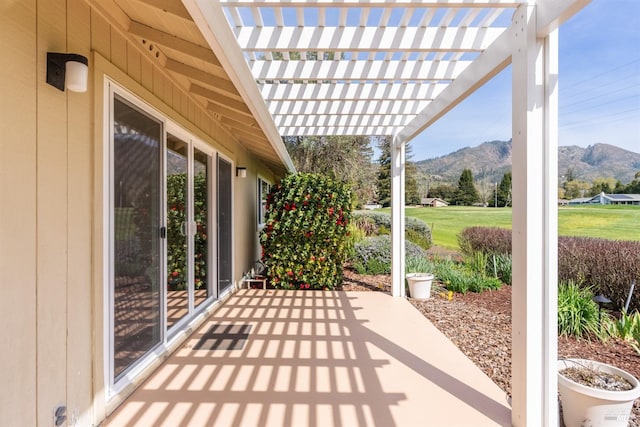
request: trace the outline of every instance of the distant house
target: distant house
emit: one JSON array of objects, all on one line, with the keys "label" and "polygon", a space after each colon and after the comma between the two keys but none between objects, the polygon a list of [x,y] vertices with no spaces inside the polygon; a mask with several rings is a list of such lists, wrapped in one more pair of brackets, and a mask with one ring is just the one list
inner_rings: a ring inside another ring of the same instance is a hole
[{"label": "distant house", "polygon": [[558,199],[558,206],[565,206],[569,204],[570,202],[569,200],[565,199]]},{"label": "distant house", "polygon": [[367,204],[363,205],[363,208],[367,210],[372,210],[379,209],[383,206],[382,205],[378,203],[368,202]]},{"label": "distant house", "polygon": [[569,205],[573,205],[586,204],[590,202],[591,198],[589,197],[584,197],[580,198],[577,198],[569,200],[568,203]]},{"label": "distant house", "polygon": [[438,207],[449,206],[448,202],[445,201],[439,198],[422,198],[421,203],[422,207]]},{"label": "distant house", "polygon": [[606,194],[603,192],[589,199],[586,203],[592,204],[613,205],[635,205],[640,206],[640,194]]}]

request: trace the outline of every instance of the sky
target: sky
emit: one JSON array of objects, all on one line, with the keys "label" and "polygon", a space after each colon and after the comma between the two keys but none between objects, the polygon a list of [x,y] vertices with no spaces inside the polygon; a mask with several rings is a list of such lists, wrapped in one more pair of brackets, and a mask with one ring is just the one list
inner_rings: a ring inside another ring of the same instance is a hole
[{"label": "sky", "polygon": [[[599,143],[611,144],[640,154],[640,0],[593,0],[585,8],[561,26],[559,34],[559,145],[574,145],[585,147]],[[442,156],[463,148],[476,146],[486,141],[511,139],[511,67],[508,67],[411,142],[414,161]]]}]

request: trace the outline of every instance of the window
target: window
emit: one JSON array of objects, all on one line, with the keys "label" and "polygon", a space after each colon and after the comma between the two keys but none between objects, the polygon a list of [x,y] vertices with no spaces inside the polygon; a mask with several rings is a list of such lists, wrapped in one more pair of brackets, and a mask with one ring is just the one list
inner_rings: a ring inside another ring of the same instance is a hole
[{"label": "window", "polygon": [[258,226],[259,228],[264,226],[266,219],[266,215],[267,197],[271,189],[271,185],[267,182],[260,178],[258,178],[258,187],[257,191],[258,197],[258,204],[257,208],[258,216]]}]

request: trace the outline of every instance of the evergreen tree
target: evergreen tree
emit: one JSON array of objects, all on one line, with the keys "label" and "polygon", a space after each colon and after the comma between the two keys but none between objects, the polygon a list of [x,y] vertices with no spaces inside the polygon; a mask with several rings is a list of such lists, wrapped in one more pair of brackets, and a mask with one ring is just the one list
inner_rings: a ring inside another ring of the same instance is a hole
[{"label": "evergreen tree", "polygon": [[[378,162],[379,166],[377,186],[378,198],[379,203],[385,206],[389,206],[391,202],[391,165],[392,159],[391,152],[392,136],[386,136],[377,139],[379,148],[381,152]],[[411,160],[411,148],[408,144],[405,148],[405,204],[420,204],[420,199],[416,179],[417,173],[417,169],[415,165]]]},{"label": "evergreen tree", "polygon": [[334,179],[350,184],[356,203],[363,204],[375,198],[375,165],[372,161],[373,153],[368,137],[356,136],[328,136],[324,137],[284,137],[284,142],[297,170],[300,172],[326,175]]},{"label": "evergreen tree", "polygon": [[479,200],[479,196],[476,189],[473,181],[473,177],[472,173],[470,169],[465,168],[462,173],[459,179],[458,184],[458,188],[456,196],[456,204],[460,205],[471,206]]},{"label": "evergreen tree", "polygon": [[391,201],[391,149],[390,138],[382,138],[378,140],[378,147],[380,150],[380,156],[378,160],[379,164],[377,186],[378,202],[384,206],[389,206]]},{"label": "evergreen tree", "polygon": [[512,200],[512,172],[508,172],[503,175],[503,177],[497,189],[497,202],[499,207],[504,207],[511,206]]}]

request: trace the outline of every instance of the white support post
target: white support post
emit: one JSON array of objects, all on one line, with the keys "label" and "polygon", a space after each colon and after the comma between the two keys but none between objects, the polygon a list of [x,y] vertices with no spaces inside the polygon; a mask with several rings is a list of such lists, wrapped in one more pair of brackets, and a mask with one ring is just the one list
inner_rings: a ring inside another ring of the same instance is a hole
[{"label": "white support post", "polygon": [[405,297],[405,291],[405,222],[405,144],[400,141],[397,137],[394,137],[390,147],[391,151],[391,196],[392,218],[391,234],[392,240],[392,261],[391,265],[392,285],[392,295],[395,297]]},{"label": "white support post", "polygon": [[512,345],[512,425],[517,426],[558,426],[557,381],[557,182],[558,49],[557,29],[543,38],[537,38],[536,25],[536,6],[524,4],[518,9],[513,18],[513,49],[512,60],[513,82],[513,228]]}]

